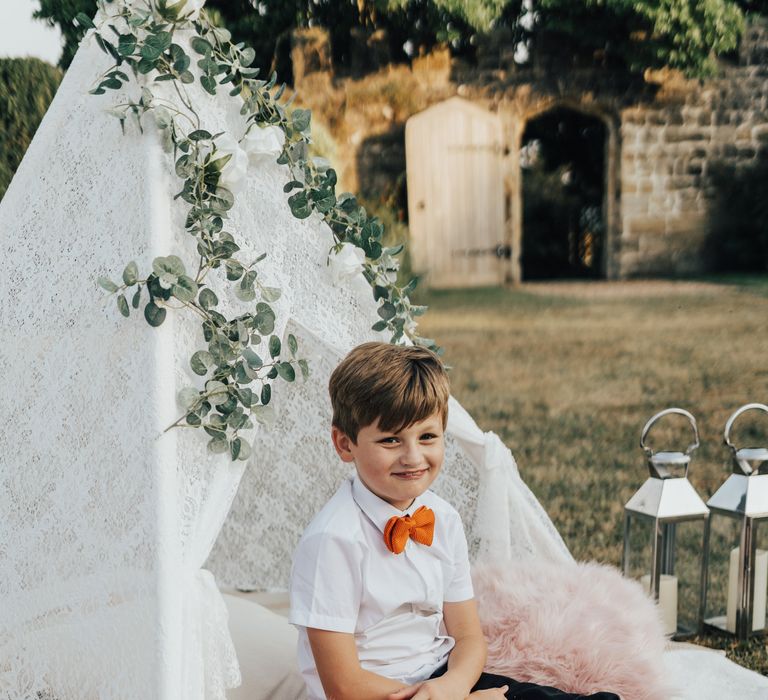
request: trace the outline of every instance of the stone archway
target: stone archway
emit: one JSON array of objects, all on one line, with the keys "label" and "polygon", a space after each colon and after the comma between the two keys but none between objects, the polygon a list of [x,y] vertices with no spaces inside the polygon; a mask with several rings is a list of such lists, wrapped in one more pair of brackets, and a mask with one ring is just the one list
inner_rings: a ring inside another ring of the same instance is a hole
[{"label": "stone archway", "polygon": [[[601,222],[599,255],[595,256],[594,235],[591,243],[592,251],[593,277],[615,279],[618,275],[616,248],[618,241],[618,197],[619,165],[618,161],[619,119],[596,105],[561,99],[532,101],[526,110],[512,103],[506,113],[506,125],[510,147],[507,169],[508,215],[507,223],[509,239],[512,251],[507,278],[511,283],[520,283],[525,277],[523,265],[525,259],[524,220],[523,213],[525,204],[523,179],[526,153],[522,151],[526,134],[531,124],[546,122],[548,116],[561,114],[602,130],[602,168],[603,176],[601,189],[600,218]],[[578,236],[584,233],[585,221],[575,235],[571,234],[571,250],[565,255],[589,252],[585,250],[588,241]]]}]

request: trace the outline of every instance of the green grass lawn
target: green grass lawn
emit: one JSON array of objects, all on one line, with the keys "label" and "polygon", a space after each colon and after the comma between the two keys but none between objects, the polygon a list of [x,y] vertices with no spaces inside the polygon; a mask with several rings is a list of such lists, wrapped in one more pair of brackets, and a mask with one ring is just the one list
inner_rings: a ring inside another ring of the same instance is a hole
[{"label": "green grass lawn", "polygon": [[[421,292],[419,302],[431,306],[420,326],[422,334],[436,339],[445,350],[444,360],[451,366],[452,391],[484,430],[494,430],[512,449],[524,479],[536,494],[576,558],[620,564],[624,504],[648,476],[644,456],[638,446],[640,431],[648,418],[661,409],[676,405],[692,412],[698,421],[702,444],[693,457],[689,477],[705,501],[727,477],[729,456],[722,444],[722,429],[731,412],[746,402],[768,402],[768,276],[714,278],[696,282],[534,283],[515,289],[489,289]],[[703,642],[726,650],[736,661],[768,674],[768,654],[762,638],[741,646],[727,639],[708,638]],[[659,424],[650,439],[656,449],[684,450],[691,440],[686,420],[674,418]],[[768,445],[768,416],[746,414],[733,435],[742,446]]]}]

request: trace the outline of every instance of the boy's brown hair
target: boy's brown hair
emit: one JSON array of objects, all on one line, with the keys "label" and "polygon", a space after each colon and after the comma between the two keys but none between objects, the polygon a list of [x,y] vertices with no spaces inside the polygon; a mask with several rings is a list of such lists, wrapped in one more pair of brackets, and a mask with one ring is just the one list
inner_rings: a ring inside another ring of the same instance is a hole
[{"label": "boy's brown hair", "polygon": [[368,342],[355,347],[335,369],[330,378],[329,389],[333,411],[332,423],[356,443],[359,430],[378,421],[378,428],[383,431],[396,432],[435,413],[439,413],[445,428],[450,391],[448,378],[444,366],[436,354],[420,346],[402,346],[379,342]]}]

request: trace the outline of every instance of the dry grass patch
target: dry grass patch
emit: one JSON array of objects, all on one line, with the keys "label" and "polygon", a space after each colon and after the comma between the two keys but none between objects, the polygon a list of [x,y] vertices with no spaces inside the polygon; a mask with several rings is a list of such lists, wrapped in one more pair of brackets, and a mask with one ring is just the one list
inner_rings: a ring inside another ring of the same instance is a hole
[{"label": "dry grass patch", "polygon": [[[575,556],[619,565],[621,555],[623,505],[648,475],[638,443],[641,429],[651,414],[670,406],[683,407],[697,416],[702,443],[691,464],[690,479],[705,501],[725,479],[728,455],[722,445],[722,430],[728,416],[737,406],[750,401],[768,402],[768,278],[750,278],[745,285],[692,282],[571,283],[525,285],[518,290],[490,289],[422,293],[419,301],[431,306],[420,327],[423,334],[440,342],[451,370],[453,392],[483,429],[496,431],[514,452],[522,474],[551,517]],[[658,449],[684,449],[690,440],[686,421],[661,423],[650,439]],[[768,672],[768,659],[763,642],[739,645],[711,640],[753,668]],[[767,422],[745,418],[736,437],[743,444],[768,445]]]}]

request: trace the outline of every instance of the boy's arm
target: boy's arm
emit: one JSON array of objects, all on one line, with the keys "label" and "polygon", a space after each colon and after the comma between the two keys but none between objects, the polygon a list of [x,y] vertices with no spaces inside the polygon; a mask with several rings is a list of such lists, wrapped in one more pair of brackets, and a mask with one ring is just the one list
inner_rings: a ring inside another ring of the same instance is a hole
[{"label": "boy's arm", "polygon": [[486,659],[487,647],[481,628],[475,599],[465,601],[444,603],[443,614],[446,631],[456,642],[448,658],[448,671],[441,677],[452,688],[460,689],[466,697],[482,673]]},{"label": "boy's arm", "polygon": [[317,670],[326,696],[331,700],[384,700],[388,695],[406,687],[405,684],[362,669],[359,662],[353,633],[335,632],[313,628],[307,628],[307,633]]},{"label": "boy's arm", "polygon": [[481,675],[486,658],[486,643],[480,626],[475,599],[465,601],[444,603],[443,612],[444,621],[448,634],[454,638],[456,644],[448,656],[448,670],[440,677],[403,689],[392,694],[388,700],[463,700],[469,697],[477,697],[484,693],[491,697],[503,697],[503,692],[499,694],[494,691],[483,691],[470,695],[470,691]]}]

